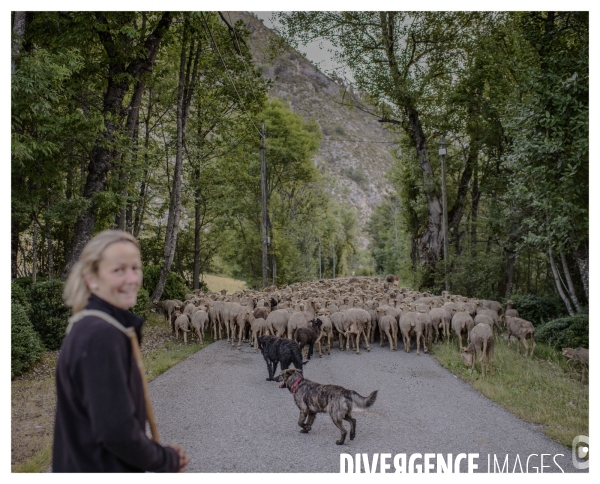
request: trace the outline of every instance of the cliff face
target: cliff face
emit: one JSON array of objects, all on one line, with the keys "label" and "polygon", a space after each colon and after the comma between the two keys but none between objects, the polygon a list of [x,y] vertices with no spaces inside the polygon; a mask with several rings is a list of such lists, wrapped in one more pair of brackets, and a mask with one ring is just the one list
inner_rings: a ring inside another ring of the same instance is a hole
[{"label": "cliff face", "polygon": [[[345,88],[320,71],[300,53],[288,46],[284,47],[274,59],[270,59],[268,52],[273,39],[277,38],[277,34],[263,25],[262,21],[252,14],[244,12],[227,12],[233,22],[241,19],[251,33],[249,43],[257,67],[261,68],[264,76],[274,81],[270,95],[287,101],[294,112],[306,119],[315,119],[321,127],[322,141],[319,152],[315,158],[316,165],[331,175],[335,181],[331,190],[334,197],[356,210],[358,223],[361,229],[369,218],[373,208],[391,186],[384,176],[393,163],[391,136],[381,126],[376,118],[362,111],[342,106],[341,102]],[[368,239],[361,235],[359,242],[361,248],[366,248]]]}]

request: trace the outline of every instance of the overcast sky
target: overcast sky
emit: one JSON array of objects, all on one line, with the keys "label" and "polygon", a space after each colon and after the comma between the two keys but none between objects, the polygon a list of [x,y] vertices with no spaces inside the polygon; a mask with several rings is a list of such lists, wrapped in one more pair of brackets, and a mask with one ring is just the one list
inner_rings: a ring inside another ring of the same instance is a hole
[{"label": "overcast sky", "polygon": [[[337,74],[341,77],[345,77],[352,81],[352,77],[349,72],[340,69],[340,65],[332,61],[330,52],[329,51],[332,47],[331,43],[327,41],[316,41],[304,46],[299,46],[298,50],[304,54],[313,62],[318,65],[320,70],[326,73],[330,72],[337,68]],[[274,25],[271,19],[273,12],[269,11],[253,11],[253,13],[263,20],[265,26],[277,29],[277,25]]]}]

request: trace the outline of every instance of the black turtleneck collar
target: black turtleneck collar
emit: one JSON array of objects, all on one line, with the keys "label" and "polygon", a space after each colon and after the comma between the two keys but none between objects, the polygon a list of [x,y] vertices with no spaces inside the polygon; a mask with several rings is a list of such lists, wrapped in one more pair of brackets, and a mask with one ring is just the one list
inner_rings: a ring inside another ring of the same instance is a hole
[{"label": "black turtleneck collar", "polygon": [[144,322],[144,319],[128,310],[121,309],[111,304],[92,293],[89,298],[85,309],[91,309],[103,311],[113,317],[125,327],[132,327],[135,329],[140,346],[142,337],[141,333],[141,329]]}]

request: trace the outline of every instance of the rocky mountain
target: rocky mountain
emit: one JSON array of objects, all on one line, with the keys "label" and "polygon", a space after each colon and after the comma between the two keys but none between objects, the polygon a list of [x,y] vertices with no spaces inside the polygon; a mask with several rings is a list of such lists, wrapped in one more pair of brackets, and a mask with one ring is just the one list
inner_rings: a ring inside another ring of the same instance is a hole
[{"label": "rocky mountain", "polygon": [[[250,33],[249,45],[257,67],[261,68],[264,76],[274,81],[270,95],[287,101],[294,112],[306,119],[315,119],[322,129],[322,142],[314,162],[335,180],[332,187],[332,195],[356,210],[358,223],[361,229],[371,215],[372,207],[379,202],[383,194],[391,188],[385,176],[393,162],[391,136],[374,117],[360,110],[346,107],[341,104],[346,87],[324,74],[302,54],[286,44],[273,59],[269,47],[278,36],[253,14],[245,12],[226,12],[233,22],[241,19]],[[359,242],[361,248],[366,248],[368,238],[361,235]]]}]

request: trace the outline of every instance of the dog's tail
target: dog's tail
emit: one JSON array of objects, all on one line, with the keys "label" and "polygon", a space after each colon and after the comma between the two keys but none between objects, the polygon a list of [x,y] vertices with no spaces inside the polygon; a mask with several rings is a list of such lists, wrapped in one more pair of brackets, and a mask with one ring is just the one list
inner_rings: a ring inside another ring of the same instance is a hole
[{"label": "dog's tail", "polygon": [[354,391],[351,391],[351,398],[354,404],[355,404],[360,408],[367,408],[373,405],[376,399],[378,391],[374,391],[367,397],[363,397]]}]

